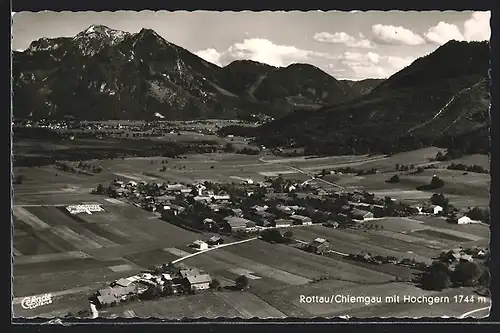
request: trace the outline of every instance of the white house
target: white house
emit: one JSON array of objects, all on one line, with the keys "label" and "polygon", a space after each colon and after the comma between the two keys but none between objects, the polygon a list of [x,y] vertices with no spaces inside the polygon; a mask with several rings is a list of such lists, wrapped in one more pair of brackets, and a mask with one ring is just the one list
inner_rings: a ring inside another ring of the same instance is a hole
[{"label": "white house", "polygon": [[463,216],[457,219],[457,224],[468,224],[473,222],[473,220],[467,216]]},{"label": "white house", "polygon": [[196,191],[197,189],[198,196],[202,196],[203,195],[203,191],[206,190],[206,186],[205,186],[202,184],[197,184],[196,187]]},{"label": "white house", "polygon": [[208,245],[207,243],[200,240],[197,240],[193,242],[192,246],[198,250],[204,250],[208,249]]},{"label": "white house", "polygon": [[427,207],[426,206],[425,212],[430,213],[436,215],[443,211],[443,207],[438,205],[431,205]]},{"label": "white house", "polygon": [[210,284],[212,281],[211,277],[207,274],[203,274],[199,275],[195,275],[187,276],[186,279],[189,285],[191,290],[196,291],[201,290],[205,290],[210,288]]}]

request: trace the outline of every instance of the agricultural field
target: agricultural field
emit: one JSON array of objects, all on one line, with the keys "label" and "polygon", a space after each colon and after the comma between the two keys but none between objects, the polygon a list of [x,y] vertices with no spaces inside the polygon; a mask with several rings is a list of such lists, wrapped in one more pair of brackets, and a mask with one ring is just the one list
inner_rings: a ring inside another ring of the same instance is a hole
[{"label": "agricultural field", "polygon": [[[22,184],[14,185],[13,227],[14,273],[13,287],[15,316],[37,316],[52,317],[89,308],[87,298],[91,293],[118,278],[135,274],[154,265],[166,263],[196,252],[187,244],[212,236],[186,230],[159,219],[153,214],[119,200],[89,193],[99,184],[106,186],[115,178],[162,182],[196,182],[203,181],[238,182],[251,179],[255,182],[264,180],[266,176],[279,175],[302,182],[311,178],[292,168],[296,167],[308,172],[318,172],[324,168],[350,166],[357,168],[387,168],[387,173],[358,177],[332,174],[329,180],[349,188],[365,188],[378,195],[424,202],[433,193],[416,191],[414,186],[427,183],[435,172],[446,181],[443,191],[453,204],[463,207],[489,203],[489,175],[470,173],[464,176],[454,171],[439,169],[412,176],[402,175],[400,184],[386,184],[396,163],[424,163],[438,151],[431,149],[390,156],[350,156],[319,158],[281,158],[267,155],[215,154],[188,155],[182,158],[131,158],[86,162],[103,168],[102,172],[91,176],[60,171],[51,166],[32,168],[15,168],[13,173],[24,176]],[[380,313],[426,313],[423,306],[339,304],[305,304],[300,302],[300,295],[314,294],[319,295],[343,294],[385,296],[391,293],[414,294],[425,293],[411,285],[395,281],[400,278],[409,279],[415,271],[406,268],[387,265],[377,266],[348,260],[341,254],[362,252],[428,262],[442,251],[459,246],[483,245],[489,243],[489,229],[483,225],[449,225],[444,220],[430,217],[415,217],[410,219],[396,218],[376,219],[365,223],[384,227],[375,229],[344,230],[328,228],[319,225],[291,228],[295,239],[307,243],[318,237],[328,238],[335,253],[321,256],[292,247],[256,240],[207,252],[184,260],[183,264],[203,270],[221,282],[222,286],[232,286],[238,276],[246,275],[251,287],[245,291],[217,291],[129,304],[101,311],[102,317],[214,318],[218,317],[269,318],[356,315],[365,316],[369,308]],[[54,295],[54,303],[32,310],[21,309],[22,297],[45,293]],[[104,211],[72,215],[64,208],[71,204],[99,204]],[[450,307],[451,315],[468,311],[465,306]],[[316,185],[327,186],[319,181],[314,181]]]}]

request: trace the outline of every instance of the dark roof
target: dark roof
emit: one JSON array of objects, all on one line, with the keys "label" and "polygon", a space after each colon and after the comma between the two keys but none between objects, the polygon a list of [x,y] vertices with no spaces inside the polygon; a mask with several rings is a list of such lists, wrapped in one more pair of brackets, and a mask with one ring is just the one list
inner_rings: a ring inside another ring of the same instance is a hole
[{"label": "dark roof", "polygon": [[245,227],[250,224],[254,224],[254,222],[243,218],[237,217],[226,217],[225,219],[227,222],[232,228]]},{"label": "dark roof", "polygon": [[207,241],[215,242],[221,240],[222,240],[222,238],[217,236],[213,236]]},{"label": "dark roof", "polygon": [[353,209],[352,214],[355,216],[366,216],[368,214],[372,214],[371,212],[359,209]]},{"label": "dark roof", "polygon": [[99,290],[99,292],[100,296],[107,297],[113,297],[118,298],[125,295],[129,294],[135,291],[136,289],[135,285],[131,284],[126,287],[121,287],[119,286],[110,288],[106,288]]}]

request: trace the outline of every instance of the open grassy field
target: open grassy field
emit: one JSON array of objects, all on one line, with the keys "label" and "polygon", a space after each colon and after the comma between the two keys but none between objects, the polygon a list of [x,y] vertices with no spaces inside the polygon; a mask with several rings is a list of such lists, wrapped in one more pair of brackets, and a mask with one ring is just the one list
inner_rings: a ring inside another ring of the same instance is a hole
[{"label": "open grassy field", "polygon": [[487,239],[491,238],[490,237],[490,229],[488,225],[482,224],[465,224],[461,225],[452,223],[447,223],[445,219],[441,217],[425,216],[416,216],[411,218],[420,221],[427,225],[433,227],[460,231],[480,237]]},{"label": "open grassy field", "polygon": [[[251,179],[255,181],[263,181],[264,177],[263,173],[283,170],[283,166],[271,165],[265,164],[259,161],[257,156],[253,156],[238,154],[217,154],[208,154],[190,155],[183,159],[151,158],[133,158],[121,160],[107,161],[102,162],[103,167],[111,173],[109,176],[138,181],[153,181],[162,182],[166,181],[177,182],[186,182],[190,183],[203,181],[232,182],[240,182],[246,179]],[[162,164],[161,161],[168,161],[167,164]],[[166,171],[159,171],[165,166]]]},{"label": "open grassy field", "polygon": [[[346,281],[353,281],[363,283],[381,283],[392,280],[392,276],[379,272],[374,271],[332,258],[317,255],[284,245],[275,245],[263,242],[259,246],[249,243],[226,249],[230,252],[238,255],[243,258],[259,258],[259,261],[266,265],[310,280],[327,276],[336,279]],[[266,270],[257,268],[252,271],[262,275],[269,274]],[[291,285],[305,283],[300,283],[300,278],[297,283],[293,283],[295,279],[291,281],[284,279],[282,281]]]},{"label": "open grassy field", "polygon": [[416,167],[423,165],[427,165],[429,163],[429,159],[434,158],[438,152],[442,152],[443,154],[447,151],[445,149],[434,147],[429,147],[406,152],[398,153],[387,157],[386,159],[381,160],[377,160],[364,164],[362,168],[367,169],[374,168],[382,172],[387,171],[394,171],[396,164],[403,165],[412,165],[412,164]]},{"label": "open grassy field", "polygon": [[[105,211],[90,215],[84,213],[76,215],[69,214],[63,206],[52,206],[48,195],[42,196],[45,205],[30,204],[25,206],[19,205],[20,200],[31,195],[22,193],[14,208],[14,247],[16,251],[13,268],[14,278],[13,292],[15,297],[28,296],[47,292],[56,294],[67,292],[59,304],[54,303],[44,309],[36,309],[33,313],[45,312],[52,314],[80,310],[72,307],[81,304],[76,297],[81,287],[92,291],[120,277],[135,274],[151,265],[168,262],[177,257],[161,249],[168,247],[182,247],[200,237],[198,234],[187,231],[161,220],[137,207],[107,202],[102,206]],[[77,201],[75,197],[68,196],[67,203],[85,203],[91,200]],[[16,315],[32,315],[25,311],[19,311]]]},{"label": "open grassy field", "polygon": [[428,257],[423,255],[418,252],[414,252],[409,249],[416,250],[416,246],[409,246],[402,242],[398,242],[395,240],[389,239],[387,243],[375,235],[366,233],[360,231],[359,233],[366,235],[366,239],[361,241],[353,241],[349,239],[350,232],[338,229],[334,232],[330,232],[327,237],[322,229],[300,228],[296,228],[293,230],[294,238],[307,242],[311,242],[318,237],[326,237],[330,241],[330,249],[341,253],[350,254],[370,253],[374,255],[393,256],[400,259],[407,258],[413,258],[418,261],[427,262],[433,261]]},{"label": "open grassy field", "polygon": [[153,301],[141,301],[132,303],[122,306],[107,309],[100,311],[100,316],[106,318],[118,316],[124,318],[123,311],[129,310],[133,311],[138,318],[151,318],[171,319],[194,318],[209,318],[213,319],[219,317],[224,317],[233,318],[242,316],[234,307],[227,303],[223,298],[212,292],[207,292],[194,295],[186,296],[176,296]]},{"label": "open grassy field", "polygon": [[489,155],[476,154],[472,154],[474,155],[467,155],[457,159],[452,160],[448,163],[463,164],[469,166],[478,165],[484,168],[490,170],[491,168]]},{"label": "open grassy field", "polygon": [[[433,193],[443,193],[450,201],[454,205],[459,208],[465,208],[475,206],[485,207],[489,205],[490,191],[490,176],[486,174],[474,173],[471,172],[464,176],[462,171],[442,169],[430,169],[416,175],[410,175],[393,172],[362,176],[344,175],[334,175],[325,177],[326,180],[332,181],[350,190],[365,190],[378,196],[389,196],[396,199],[406,200],[410,202],[420,203],[429,199]],[[439,177],[446,183],[442,188],[428,191],[420,191],[415,189],[418,186],[429,184],[434,174]],[[392,184],[385,182],[395,174],[399,174],[400,182]]]}]

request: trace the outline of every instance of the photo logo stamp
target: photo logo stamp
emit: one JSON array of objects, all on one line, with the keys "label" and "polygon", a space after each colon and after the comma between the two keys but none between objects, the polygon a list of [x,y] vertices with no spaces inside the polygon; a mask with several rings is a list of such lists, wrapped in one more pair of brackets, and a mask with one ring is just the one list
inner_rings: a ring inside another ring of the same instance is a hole
[{"label": "photo logo stamp", "polygon": [[25,297],[21,302],[21,305],[23,309],[28,309],[32,310],[38,307],[45,305],[51,304],[53,300],[52,299],[52,295],[50,294],[46,294],[42,295]]}]

